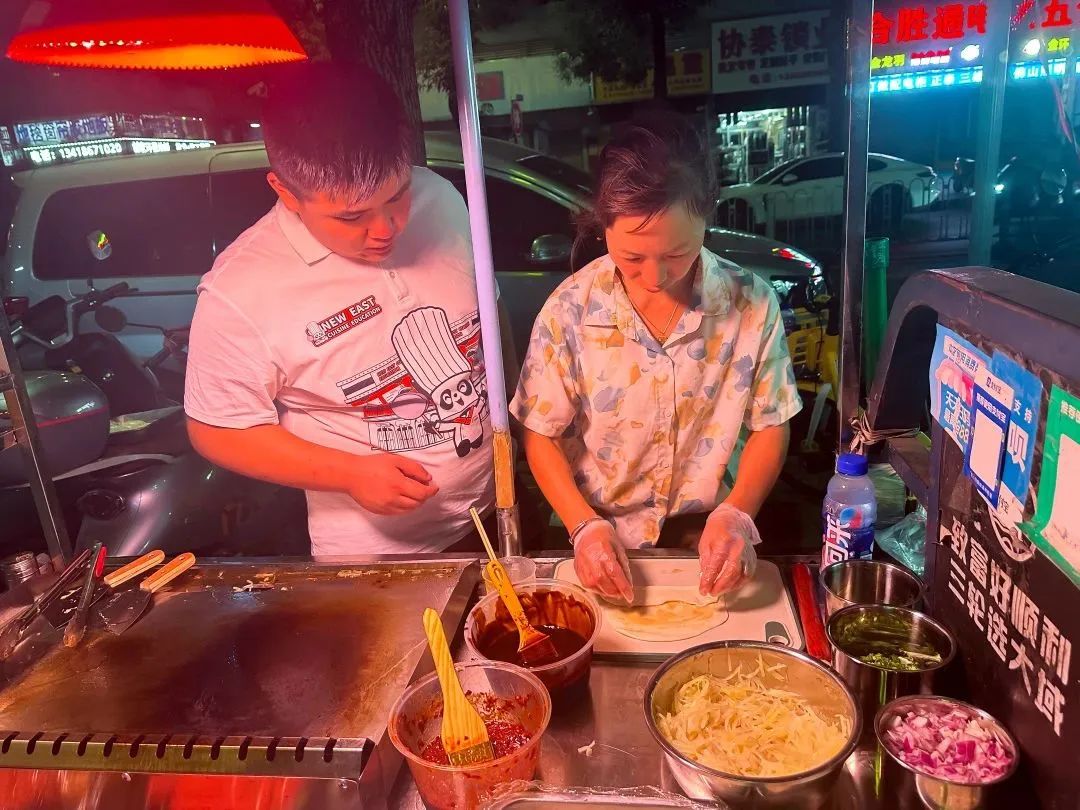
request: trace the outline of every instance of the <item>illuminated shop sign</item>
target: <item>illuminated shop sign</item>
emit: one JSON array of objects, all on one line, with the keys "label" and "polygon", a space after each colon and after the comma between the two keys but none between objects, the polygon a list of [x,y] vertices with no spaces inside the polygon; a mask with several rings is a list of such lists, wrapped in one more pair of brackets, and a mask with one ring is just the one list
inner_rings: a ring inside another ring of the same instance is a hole
[{"label": "illuminated shop sign", "polygon": [[125,155],[142,155],[207,148],[214,146],[215,142],[211,140],[175,140],[144,138],[115,138],[75,143],[24,149],[25,161],[34,166],[43,166],[80,160]]},{"label": "illuminated shop sign", "polygon": [[[982,40],[986,32],[988,7],[985,3],[945,2],[876,9],[873,17],[871,71],[871,91],[877,93],[981,83],[985,55]],[[1071,43],[1071,26],[1080,23],[1080,4],[1073,6],[1061,0],[1022,0],[1015,5],[1011,20],[1011,56],[1008,75],[1011,80],[1065,76],[1075,64]]]},{"label": "illuminated shop sign", "polygon": [[[871,93],[879,93],[976,84],[981,83],[983,76],[983,67],[975,67],[922,72],[871,78],[870,86]],[[1009,78],[1013,80],[1054,77],[1059,78],[1065,76],[1068,71],[1070,59],[1058,58],[1045,61],[1030,61],[1011,64],[1009,68]],[[1080,74],[1080,63],[1073,61],[1073,69],[1076,74]]]},{"label": "illuminated shop sign", "polygon": [[202,140],[207,136],[205,120],[197,116],[181,116],[173,114],[148,114],[115,113],[84,116],[76,118],[16,123],[13,128],[16,145],[24,149],[54,146],[64,144],[120,138],[139,138],[185,140]]},{"label": "illuminated shop sign", "polygon": [[16,124],[14,128],[16,143],[23,148],[34,147],[72,141],[92,140],[111,137],[116,134],[115,123],[111,116],[100,115],[80,118]]}]

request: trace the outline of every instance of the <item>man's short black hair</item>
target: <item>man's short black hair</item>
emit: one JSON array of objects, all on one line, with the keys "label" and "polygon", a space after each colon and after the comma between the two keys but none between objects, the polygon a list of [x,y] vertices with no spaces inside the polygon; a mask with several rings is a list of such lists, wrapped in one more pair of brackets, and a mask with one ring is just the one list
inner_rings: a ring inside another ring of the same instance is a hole
[{"label": "man's short black hair", "polygon": [[386,180],[408,170],[414,137],[396,92],[368,66],[355,63],[309,62],[290,67],[270,86],[262,120],[263,134],[271,168],[291,191],[302,198],[321,191],[354,203],[369,198]]}]

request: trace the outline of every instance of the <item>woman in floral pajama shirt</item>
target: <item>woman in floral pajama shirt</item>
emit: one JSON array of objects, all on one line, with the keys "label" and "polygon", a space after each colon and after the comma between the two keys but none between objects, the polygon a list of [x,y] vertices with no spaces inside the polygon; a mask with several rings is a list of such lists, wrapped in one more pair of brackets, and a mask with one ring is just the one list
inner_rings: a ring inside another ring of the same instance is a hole
[{"label": "woman in floral pajama shirt", "polygon": [[[780,472],[787,451],[790,419],[801,409],[777,298],[767,282],[703,248],[706,221],[714,206],[709,159],[702,137],[683,120],[672,115],[655,115],[628,125],[603,149],[592,208],[581,221],[581,239],[603,234],[609,253],[576,272],[551,295],[537,318],[512,410],[525,429],[524,448],[537,483],[570,532],[578,575],[586,586],[611,599],[633,600],[632,583],[624,549],[655,547],[669,518],[698,515],[705,523],[697,545],[701,563],[700,591],[709,596],[735,589],[753,574],[759,536],[753,520]],[[738,441],[745,430],[746,439],[732,487],[724,482]]]}]

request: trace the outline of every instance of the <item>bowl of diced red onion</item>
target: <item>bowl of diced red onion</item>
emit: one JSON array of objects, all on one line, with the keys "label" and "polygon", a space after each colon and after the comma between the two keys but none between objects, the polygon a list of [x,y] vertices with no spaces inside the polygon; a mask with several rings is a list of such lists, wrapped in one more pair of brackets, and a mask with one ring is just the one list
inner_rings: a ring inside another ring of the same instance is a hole
[{"label": "bowl of diced red onion", "polygon": [[[894,777],[902,777],[904,770],[914,774],[916,789],[924,805],[932,810],[971,810],[981,806],[986,788],[1007,779],[1018,766],[1018,751],[1016,742],[1006,728],[992,716],[976,707],[958,700],[935,696],[910,696],[896,699],[880,709],[875,719],[875,729],[879,745],[886,753],[884,779],[891,770]],[[902,771],[889,767],[890,763],[898,765]]]}]

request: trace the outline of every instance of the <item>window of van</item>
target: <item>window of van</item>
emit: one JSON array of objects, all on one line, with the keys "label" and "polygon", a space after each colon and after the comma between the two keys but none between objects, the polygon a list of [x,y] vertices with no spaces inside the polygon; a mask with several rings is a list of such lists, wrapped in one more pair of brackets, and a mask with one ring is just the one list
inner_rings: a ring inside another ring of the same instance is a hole
[{"label": "window of van", "polygon": [[6,252],[10,226],[13,218],[19,191],[9,176],[0,173],[0,257]]},{"label": "window of van", "polygon": [[244,231],[250,227],[272,209],[278,197],[266,181],[268,169],[213,173],[210,177],[211,202],[213,214],[213,233],[215,254],[219,254]]},{"label": "window of van", "polygon": [[200,276],[210,269],[212,261],[207,180],[205,175],[156,179],[65,189],[50,196],[42,209],[34,240],[34,275],[38,278],[52,280],[179,276]]}]

